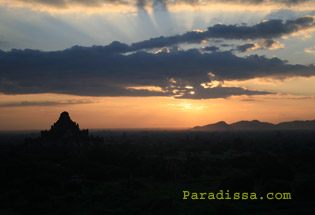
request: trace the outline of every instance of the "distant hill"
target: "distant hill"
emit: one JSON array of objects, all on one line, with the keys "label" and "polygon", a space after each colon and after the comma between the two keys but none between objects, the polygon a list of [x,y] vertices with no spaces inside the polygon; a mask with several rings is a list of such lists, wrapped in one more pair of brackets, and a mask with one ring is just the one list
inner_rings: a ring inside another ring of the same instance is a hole
[{"label": "distant hill", "polygon": [[230,124],[229,126],[226,122],[222,121],[220,122],[218,122],[214,124],[211,124],[204,126],[201,127],[199,126],[194,127],[193,129],[200,130],[198,129],[203,130],[218,130],[223,131],[221,130],[226,130],[230,129]]},{"label": "distant hill", "polygon": [[221,121],[213,124],[209,124],[204,126],[197,126],[191,129],[191,130],[198,131],[226,131],[253,130],[315,130],[315,120],[309,121],[301,121],[283,122],[278,124],[274,124],[266,122],[261,122],[257,120],[252,120],[254,121],[241,121],[230,124],[225,123],[227,122]]}]

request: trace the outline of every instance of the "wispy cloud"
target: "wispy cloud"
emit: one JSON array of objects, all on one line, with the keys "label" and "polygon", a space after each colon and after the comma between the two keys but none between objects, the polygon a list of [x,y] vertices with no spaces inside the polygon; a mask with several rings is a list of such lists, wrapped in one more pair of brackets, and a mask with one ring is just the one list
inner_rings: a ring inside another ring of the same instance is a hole
[{"label": "wispy cloud", "polygon": [[304,51],[309,54],[315,54],[315,47],[310,47],[312,48],[305,48],[305,50]]},{"label": "wispy cloud", "polygon": [[83,104],[87,104],[94,103],[93,101],[89,100],[69,100],[65,101],[28,101],[14,102],[0,103],[0,107],[19,107],[36,106],[61,106],[70,105]]}]

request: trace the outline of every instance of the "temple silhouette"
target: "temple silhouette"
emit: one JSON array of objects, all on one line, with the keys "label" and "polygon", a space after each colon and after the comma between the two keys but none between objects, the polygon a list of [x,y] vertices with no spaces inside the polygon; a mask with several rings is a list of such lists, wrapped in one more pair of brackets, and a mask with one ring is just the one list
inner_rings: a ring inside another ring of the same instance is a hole
[{"label": "temple silhouette", "polygon": [[79,129],[79,125],[75,122],[72,121],[70,117],[68,112],[62,112],[60,115],[59,119],[52,125],[50,130],[41,131],[41,137],[43,141],[66,142],[80,142],[89,140],[89,133],[87,129],[81,130]]},{"label": "temple silhouette", "polygon": [[42,147],[46,147],[58,149],[60,148],[72,150],[82,149],[87,147],[92,144],[103,143],[104,139],[101,137],[94,137],[90,135],[88,129],[79,130],[79,124],[71,120],[70,116],[68,112],[64,111],[60,115],[59,119],[51,126],[50,130],[45,130],[41,131],[39,138],[35,139],[29,139],[25,142],[32,143],[36,143],[36,145]]}]

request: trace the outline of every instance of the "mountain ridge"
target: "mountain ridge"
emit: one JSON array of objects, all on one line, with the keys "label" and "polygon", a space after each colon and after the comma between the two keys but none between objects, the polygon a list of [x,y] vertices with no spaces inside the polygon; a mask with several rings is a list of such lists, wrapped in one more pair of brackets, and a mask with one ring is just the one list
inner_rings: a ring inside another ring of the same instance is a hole
[{"label": "mountain ridge", "polygon": [[210,124],[202,126],[196,126],[190,130],[201,131],[228,131],[249,130],[315,130],[315,120],[308,120],[304,121],[298,120],[286,122],[282,122],[275,124],[267,122],[262,122],[258,120],[254,120],[250,121],[243,120],[241,121],[236,122],[229,124],[228,125],[225,121],[221,121],[213,124]]}]

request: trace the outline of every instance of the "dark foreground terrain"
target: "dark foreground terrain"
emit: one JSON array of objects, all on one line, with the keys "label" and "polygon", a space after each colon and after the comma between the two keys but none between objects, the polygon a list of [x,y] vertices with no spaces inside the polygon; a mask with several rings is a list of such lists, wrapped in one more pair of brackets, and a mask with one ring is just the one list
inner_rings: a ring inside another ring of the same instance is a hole
[{"label": "dark foreground terrain", "polygon": [[[212,132],[190,131],[96,131],[92,135],[104,137],[104,143],[98,142],[79,147],[72,145],[65,147],[59,145],[55,148],[24,141],[24,137],[36,138],[36,134],[1,134],[0,157],[0,214],[39,214],[43,215],[64,214],[173,214],[315,214],[315,131],[290,131]],[[217,192],[220,190],[229,191],[232,197],[234,192],[257,192],[258,200],[200,200],[183,199],[183,191],[198,192]],[[259,196],[264,196],[269,192],[290,192],[293,199],[281,200],[261,200]]]}]

